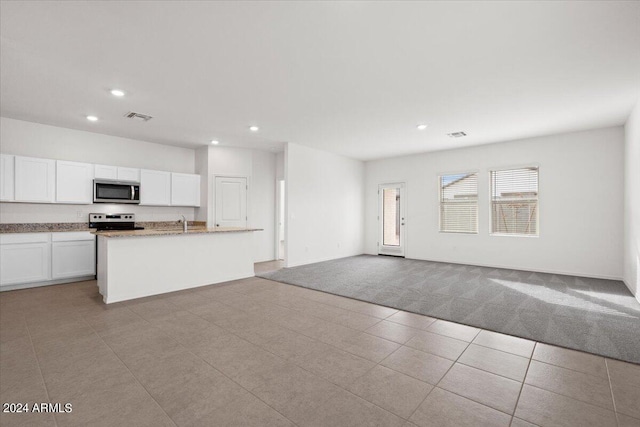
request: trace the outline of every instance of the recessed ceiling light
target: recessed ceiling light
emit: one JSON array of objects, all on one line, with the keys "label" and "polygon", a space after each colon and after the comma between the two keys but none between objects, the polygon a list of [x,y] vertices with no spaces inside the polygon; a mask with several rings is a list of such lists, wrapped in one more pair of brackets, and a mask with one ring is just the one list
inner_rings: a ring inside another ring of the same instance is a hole
[{"label": "recessed ceiling light", "polygon": [[417,124],[417,129],[420,130],[424,130],[429,126],[425,124],[419,124],[418,126]]},{"label": "recessed ceiling light", "polygon": [[211,140],[211,144],[216,145],[220,144],[219,143],[219,141],[217,140]]},{"label": "recessed ceiling light", "polygon": [[109,92],[113,95],[117,97],[123,97],[125,94],[125,92],[119,89],[113,89]]},{"label": "recessed ceiling light", "polygon": [[254,125],[252,126],[251,127],[250,125],[249,130],[253,132],[257,132],[259,129],[259,127]]},{"label": "recessed ceiling light", "polygon": [[88,115],[87,117],[86,115],[86,119],[90,121],[94,122],[98,120],[98,117],[92,115]]}]

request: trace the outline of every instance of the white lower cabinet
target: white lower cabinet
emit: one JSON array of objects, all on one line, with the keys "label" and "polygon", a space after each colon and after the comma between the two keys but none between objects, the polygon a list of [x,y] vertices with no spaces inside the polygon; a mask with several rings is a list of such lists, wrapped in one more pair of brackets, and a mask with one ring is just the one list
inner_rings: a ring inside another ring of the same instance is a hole
[{"label": "white lower cabinet", "polygon": [[96,267],[96,263],[95,252],[96,248],[95,241],[95,236],[88,232],[63,232],[59,233],[52,233],[52,279],[59,279],[95,275]]},{"label": "white lower cabinet", "polygon": [[56,279],[95,275],[96,260],[95,257],[95,241],[70,241],[66,242],[52,242],[52,279]]},{"label": "white lower cabinet", "polygon": [[78,278],[95,275],[95,236],[87,232],[59,232],[55,233],[30,233],[0,234],[0,288],[9,286],[13,289],[16,285],[41,284],[51,281],[58,284],[65,279]]},{"label": "white lower cabinet", "polygon": [[7,285],[46,281],[51,279],[51,252],[50,233],[25,233],[23,234],[9,234],[0,236],[0,287]]}]

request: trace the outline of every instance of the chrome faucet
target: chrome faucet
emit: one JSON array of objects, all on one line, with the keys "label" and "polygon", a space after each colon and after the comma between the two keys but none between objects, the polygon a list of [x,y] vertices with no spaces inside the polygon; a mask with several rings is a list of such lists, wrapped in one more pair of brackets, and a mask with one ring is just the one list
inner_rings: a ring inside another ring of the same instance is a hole
[{"label": "chrome faucet", "polygon": [[186,233],[188,228],[187,221],[184,215],[181,215],[182,219],[178,221],[179,223],[182,222],[183,228],[183,232],[185,232]]}]

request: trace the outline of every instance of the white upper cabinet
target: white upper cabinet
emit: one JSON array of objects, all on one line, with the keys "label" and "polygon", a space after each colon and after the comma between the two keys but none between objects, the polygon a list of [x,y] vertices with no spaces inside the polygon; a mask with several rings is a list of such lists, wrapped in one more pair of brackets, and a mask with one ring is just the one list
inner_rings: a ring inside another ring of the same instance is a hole
[{"label": "white upper cabinet", "polygon": [[116,166],[100,165],[95,164],[95,179],[101,179],[118,180],[118,169]]},{"label": "white upper cabinet", "polygon": [[42,203],[93,204],[93,179],[140,182],[140,204],[151,206],[175,206],[200,207],[200,191],[201,179],[200,175],[179,173],[95,164],[17,156],[6,154],[0,154],[0,200],[7,201]]},{"label": "white upper cabinet", "polygon": [[117,179],[120,181],[129,181],[140,182],[140,169],[133,168],[117,167]]},{"label": "white upper cabinet", "polygon": [[15,200],[20,202],[53,203],[55,200],[55,171],[56,161],[48,159],[35,158],[15,156]]},{"label": "white upper cabinet", "polygon": [[193,206],[197,207],[200,206],[200,176],[198,175],[177,173],[171,173],[171,206]]},{"label": "white upper cabinet", "polygon": [[0,200],[5,201],[14,201],[14,156],[2,154],[0,157]]},{"label": "white upper cabinet", "polygon": [[129,181],[140,182],[140,169],[134,168],[120,167],[105,165],[95,165],[95,179],[105,179],[123,181]]},{"label": "white upper cabinet", "polygon": [[146,170],[140,170],[140,205],[170,206],[171,198],[171,173],[162,171]]},{"label": "white upper cabinet", "polygon": [[65,161],[56,161],[56,202],[60,203],[89,204],[93,204],[93,187],[92,183],[94,172],[94,165],[91,164]]}]

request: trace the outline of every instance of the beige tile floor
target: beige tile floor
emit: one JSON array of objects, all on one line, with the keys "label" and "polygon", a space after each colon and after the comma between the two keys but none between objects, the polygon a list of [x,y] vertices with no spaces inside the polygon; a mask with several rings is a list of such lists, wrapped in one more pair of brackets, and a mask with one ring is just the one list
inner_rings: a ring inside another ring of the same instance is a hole
[{"label": "beige tile floor", "polygon": [[111,305],[102,304],[94,281],[1,293],[0,298],[0,399],[2,403],[60,402],[73,404],[71,413],[0,414],[0,425],[117,426],[292,426],[640,426],[640,366],[577,352],[258,278],[254,278]]}]

